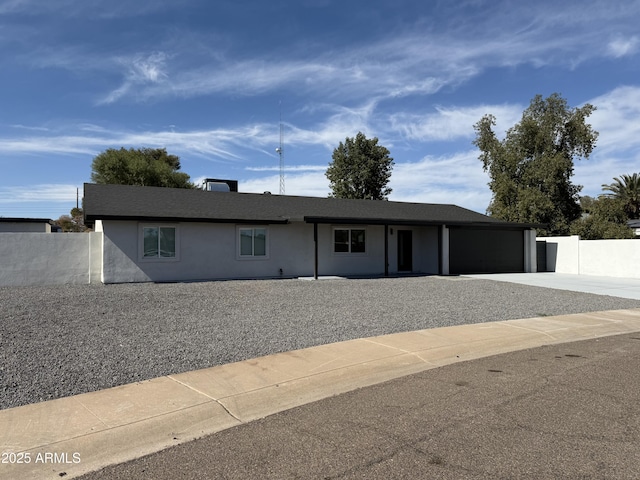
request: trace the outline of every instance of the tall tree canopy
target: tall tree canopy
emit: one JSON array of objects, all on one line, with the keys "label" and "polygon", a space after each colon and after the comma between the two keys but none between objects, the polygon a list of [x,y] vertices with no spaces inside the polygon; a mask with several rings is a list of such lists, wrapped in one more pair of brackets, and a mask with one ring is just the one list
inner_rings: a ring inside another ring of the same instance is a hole
[{"label": "tall tree canopy", "polygon": [[608,191],[607,195],[615,198],[621,201],[625,212],[631,220],[640,218],[640,176],[637,172],[630,175],[621,175],[621,178],[615,177],[613,184],[602,184],[603,191]]},{"label": "tall tree canopy", "polygon": [[481,150],[480,160],[490,177],[489,185],[493,194],[488,210],[489,214],[508,221],[548,224],[548,229],[541,234],[568,234],[571,222],[580,217],[579,194],[582,187],[571,183],[574,167],[574,159],[588,158],[595,146],[598,133],[585,121],[596,108],[588,103],[580,108],[572,108],[567,105],[567,101],[555,92],[545,100],[539,95],[533,98],[529,106],[523,113],[522,120],[507,131],[504,140],[499,140],[493,130],[497,119],[492,115],[485,115],[474,127],[477,135],[473,143]]},{"label": "tall tree canopy", "polygon": [[363,133],[359,132],[355,138],[346,138],[344,143],[340,142],[339,146],[334,151],[332,157],[333,161],[329,165],[326,175],[330,182],[331,196],[338,198],[383,200],[393,191],[387,187],[391,174],[394,162],[388,149],[378,144],[378,138],[367,139]]},{"label": "tall tree canopy", "polygon": [[[587,200],[586,202],[580,201],[583,206],[584,216],[572,223],[570,231],[571,235],[578,235],[584,240],[634,238],[634,234],[627,224],[628,216],[625,211],[625,202],[617,197],[602,195],[596,199]],[[585,209],[585,203],[589,206]]]},{"label": "tall tree canopy", "polygon": [[168,154],[166,149],[153,149],[149,148],[135,149],[108,149],[95,157],[92,163],[91,181],[100,184],[113,184],[168,187],[181,188],[193,188],[189,175],[180,171],[180,161],[178,156]]}]

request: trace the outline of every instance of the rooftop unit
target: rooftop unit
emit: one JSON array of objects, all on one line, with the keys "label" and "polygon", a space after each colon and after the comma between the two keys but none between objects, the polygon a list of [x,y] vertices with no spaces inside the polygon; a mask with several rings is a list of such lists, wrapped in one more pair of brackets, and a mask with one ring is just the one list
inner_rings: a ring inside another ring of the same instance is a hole
[{"label": "rooftop unit", "polygon": [[238,192],[238,181],[234,180],[220,179],[206,178],[203,182],[202,189],[207,191],[226,192]]}]

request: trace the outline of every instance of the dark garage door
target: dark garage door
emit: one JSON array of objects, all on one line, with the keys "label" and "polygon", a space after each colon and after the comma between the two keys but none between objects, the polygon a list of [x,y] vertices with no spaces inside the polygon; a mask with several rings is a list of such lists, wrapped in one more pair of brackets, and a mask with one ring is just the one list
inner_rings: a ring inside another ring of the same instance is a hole
[{"label": "dark garage door", "polygon": [[451,227],[449,232],[450,246],[450,274],[479,273],[509,273],[524,272],[524,236],[522,230],[502,230],[459,228]]}]

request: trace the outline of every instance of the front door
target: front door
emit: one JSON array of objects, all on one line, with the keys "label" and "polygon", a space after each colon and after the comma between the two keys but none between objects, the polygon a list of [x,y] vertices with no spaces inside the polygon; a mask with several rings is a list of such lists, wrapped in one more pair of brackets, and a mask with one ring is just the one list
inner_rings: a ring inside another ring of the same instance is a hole
[{"label": "front door", "polygon": [[398,246],[398,271],[412,271],[412,230],[397,230]]}]

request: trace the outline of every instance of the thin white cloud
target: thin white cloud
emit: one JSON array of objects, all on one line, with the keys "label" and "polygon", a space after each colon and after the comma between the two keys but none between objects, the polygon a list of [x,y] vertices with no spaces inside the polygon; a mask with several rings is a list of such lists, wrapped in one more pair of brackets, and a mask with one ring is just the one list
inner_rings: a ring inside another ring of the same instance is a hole
[{"label": "thin white cloud", "polygon": [[[4,0],[0,5],[0,14],[16,14],[32,16],[49,15],[54,13],[59,16],[75,18],[89,15],[93,18],[99,17],[109,19],[144,15],[174,7],[172,2],[164,0],[138,0],[134,2],[123,0],[111,0],[107,2],[100,0],[85,0],[81,1],[71,0]],[[183,8],[186,0],[180,3]]]},{"label": "thin white cloud", "polygon": [[391,200],[432,203],[444,203],[455,204],[478,211],[484,212],[489,203],[491,195],[487,185],[489,179],[487,174],[483,172],[482,165],[478,158],[478,151],[470,151],[436,157],[428,156],[416,162],[397,162],[394,168],[390,183],[392,189]]},{"label": "thin white cloud", "polygon": [[[390,200],[396,201],[456,204],[484,214],[492,196],[487,186],[488,177],[482,170],[481,162],[477,158],[477,152],[470,151],[452,156],[434,157],[427,157],[417,162],[397,162],[394,168],[390,184],[393,191],[390,196]],[[286,172],[285,181],[285,190],[287,195],[295,195],[325,197],[330,193],[329,183],[324,173],[326,167],[313,172],[301,173]],[[259,194],[268,190],[274,194],[279,191],[279,175],[269,175],[252,179],[240,179],[241,191]]]},{"label": "thin white cloud", "polygon": [[129,71],[125,72],[126,79],[123,85],[108,94],[104,103],[111,103],[130,93],[140,99],[156,99],[168,96],[188,98],[198,96],[225,93],[248,96],[260,95],[284,87],[298,89],[302,91],[327,91],[332,83],[339,82],[343,86],[359,82],[359,76],[353,68],[316,61],[286,60],[282,61],[255,59],[236,62],[217,62],[206,67],[189,68],[181,66],[171,72],[168,81],[149,84],[142,82],[129,82]]},{"label": "thin white cloud", "polygon": [[592,115],[589,120],[595,130],[600,132],[596,147],[590,159],[576,162],[575,169],[574,183],[585,186],[580,194],[596,196],[602,193],[601,185],[611,183],[615,177],[625,174],[640,173],[640,125],[637,120],[640,116],[640,86],[622,86],[588,101],[598,108]]},{"label": "thin white cloud", "polygon": [[[488,68],[528,64],[536,66],[553,65],[570,68],[589,58],[630,55],[639,48],[634,19],[640,15],[640,3],[592,1],[565,3],[560,7],[554,5],[554,14],[550,16],[548,2],[535,2],[513,8],[499,2],[461,11],[445,4],[438,6],[451,12],[444,23],[425,28],[428,18],[417,18],[401,32],[395,31],[369,38],[347,50],[338,45],[316,46],[298,50],[289,48],[283,51],[266,50],[249,58],[233,50],[233,42],[229,37],[220,41],[228,51],[226,56],[209,48],[211,32],[185,32],[168,28],[162,42],[133,43],[134,52],[105,55],[103,50],[96,51],[90,44],[85,47],[57,45],[44,49],[28,48],[28,58],[33,65],[56,66],[75,71],[83,69],[120,75],[119,83],[99,96],[99,103],[108,104],[129,99],[136,101],[228,94],[250,96],[260,95],[287,88],[302,94],[311,94],[326,98],[359,102],[372,97],[379,99],[432,94],[446,87],[454,87],[476,76]],[[155,2],[140,2],[146,8],[169,8],[167,3],[154,7]],[[58,0],[53,2],[60,11],[73,2]],[[16,5],[34,5],[31,1],[12,1]],[[116,11],[126,3],[119,2],[108,10]],[[184,35],[190,37],[188,42],[178,40]],[[601,38],[613,38],[608,44]]]},{"label": "thin white cloud", "polygon": [[[323,172],[327,170],[327,166],[310,165],[286,165],[286,172]],[[264,167],[246,167],[244,170],[254,172],[274,172],[279,171],[279,166],[266,166]]]},{"label": "thin white cloud", "polygon": [[237,152],[260,148],[264,143],[273,138],[277,138],[275,127],[256,124],[244,127],[225,129],[199,130],[187,132],[165,131],[150,131],[136,132],[109,130],[96,126],[81,126],[79,131],[83,134],[35,136],[12,138],[0,138],[0,153],[18,155],[64,154],[75,155],[95,155],[108,148],[119,148],[162,147],[181,153],[187,152],[194,155],[223,160],[238,160],[243,157]]},{"label": "thin white cloud", "polygon": [[603,184],[609,184],[613,182],[613,178],[625,174],[640,173],[640,152],[630,155],[621,157],[601,155],[595,155],[588,160],[583,160],[576,163],[574,171],[575,172],[572,183],[583,186],[583,189],[580,194],[596,197],[603,193],[601,186]]},{"label": "thin white cloud", "polygon": [[27,10],[30,5],[31,7],[32,1],[30,0],[4,0],[0,5],[0,14],[5,14],[23,11]]},{"label": "thin white cloud", "polygon": [[[472,125],[488,112],[494,114],[499,122],[495,130],[499,136],[520,119],[523,106],[503,104],[462,107],[440,107],[422,116],[402,112],[389,117],[376,113],[377,103],[371,102],[353,110],[328,105],[314,106],[313,114],[326,114],[319,122],[305,128],[285,124],[285,175],[288,194],[323,196],[328,192],[328,181],[324,175],[333,148],[347,136],[353,136],[360,129],[369,137],[379,136],[381,144],[389,147],[396,163],[391,182],[393,200],[455,203],[483,212],[490,199],[487,176],[482,170],[477,151],[469,150],[473,132]],[[57,154],[93,156],[107,148],[132,147],[163,147],[185,159],[199,157],[207,160],[240,163],[255,161],[257,155],[274,160],[272,165],[244,167],[248,178],[242,181],[244,191],[278,191],[278,169],[274,150],[278,137],[277,125],[257,123],[238,127],[187,131],[144,131],[138,132],[111,130],[99,125],[85,124],[77,126],[73,134],[56,136],[54,130],[40,135],[0,139],[0,153],[7,155],[44,155]],[[623,173],[632,173],[639,170],[640,160],[640,87],[627,85],[590,100],[598,109],[589,120],[600,133],[598,144],[590,160],[576,162],[574,182],[585,186],[583,193],[592,195],[600,193],[600,185]],[[464,140],[461,151],[443,156],[428,156],[418,161],[407,161],[407,151],[402,149],[404,139],[422,142]],[[322,149],[322,164],[300,163],[310,159],[296,158],[295,150],[314,146]],[[393,143],[398,143],[399,148],[394,150]]]},{"label": "thin white cloud", "polygon": [[[317,172],[304,173],[286,174],[285,179],[285,194],[290,195],[319,197],[327,197],[330,192],[329,183],[323,173]],[[276,195],[279,191],[279,185],[280,178],[278,174],[268,176],[250,179],[240,179],[241,191],[249,193],[262,193],[268,191]]]},{"label": "thin white cloud", "polygon": [[616,58],[633,55],[637,52],[640,45],[640,41],[638,36],[634,36],[627,38],[618,38],[612,41],[608,45],[608,50],[611,55]]},{"label": "thin white cloud", "polygon": [[52,136],[48,137],[40,136],[34,136],[30,137],[18,138],[13,139],[9,138],[0,138],[0,152],[7,154],[12,154],[16,155],[25,154],[31,155],[48,154],[93,154],[95,151],[96,139],[82,136]]},{"label": "thin white cloud", "polygon": [[130,93],[136,86],[163,83],[167,78],[166,67],[167,55],[163,52],[154,52],[147,55],[137,55],[132,58],[125,58],[118,60],[126,69],[125,77],[123,83],[115,90],[109,93],[99,104],[108,104],[116,101]]},{"label": "thin white cloud", "polygon": [[43,127],[31,126],[27,126],[20,124],[14,124],[9,126],[12,127],[10,128],[25,130],[34,131],[45,132],[49,131],[49,128]]},{"label": "thin white cloud", "polygon": [[464,138],[473,138],[475,134],[473,125],[479,121],[484,115],[491,114],[496,117],[496,131],[499,137],[521,118],[523,108],[519,105],[482,105],[469,107],[436,107],[436,112],[420,114],[410,113],[399,113],[391,115],[390,122],[392,130],[399,132],[406,138],[410,140],[426,141],[449,141]]},{"label": "thin white cloud", "polygon": [[381,136],[381,132],[388,130],[384,124],[375,126],[373,120],[379,100],[374,98],[368,100],[361,105],[352,107],[324,104],[311,107],[316,114],[326,111],[325,116],[309,128],[303,128],[288,124],[285,129],[285,141],[300,145],[322,145],[329,149],[335,148],[340,141],[344,141],[348,137],[353,137],[359,132],[363,132],[368,137]]},{"label": "thin white cloud", "polygon": [[[572,68],[587,55],[596,56],[608,55],[610,51],[603,51],[597,23],[581,14],[575,15],[576,10],[583,10],[584,6],[572,5],[564,10],[565,28],[559,31],[555,20],[548,20],[548,11],[515,9],[506,13],[481,17],[478,25],[464,25],[450,31],[412,32],[376,40],[367,45],[340,52],[320,53],[310,59],[284,58],[259,58],[236,62],[222,62],[209,68],[175,73],[170,82],[142,86],[142,97],[161,97],[167,95],[191,96],[230,92],[248,95],[255,95],[285,87],[295,88],[305,92],[353,98],[372,97],[389,98],[401,96],[433,94],[448,84],[454,86],[469,79],[491,66],[514,66],[529,63],[539,66],[551,64],[562,65]],[[637,37],[610,44],[619,53],[629,54],[637,43]],[[531,14],[534,19],[523,23],[526,14]],[[609,28],[607,23],[600,28]]]},{"label": "thin white cloud", "polygon": [[[376,112],[376,101],[371,101],[358,108],[349,108],[325,105],[326,115],[306,129],[290,123],[285,124],[285,146],[322,146],[330,151],[341,141],[362,131],[369,137],[378,136],[382,144],[388,147],[404,139],[424,142],[469,139],[474,137],[473,125],[484,115],[490,113],[497,118],[496,133],[500,136],[519,120],[523,109],[523,105],[486,105],[463,107],[437,107],[434,112],[420,114],[401,112],[386,116]],[[271,147],[277,145],[278,133],[276,124],[255,123],[236,127],[185,131],[167,130],[138,132],[111,130],[99,125],[87,124],[68,128],[75,133],[55,135],[55,131],[44,131],[42,136],[10,137],[0,138],[0,152],[7,154],[37,154],[47,152],[77,154],[96,154],[106,148],[115,147],[163,146],[173,150],[228,160],[240,160],[249,151],[258,151],[265,155],[276,156]],[[637,145],[640,140],[636,119],[640,116],[640,87],[622,87],[591,101],[598,107],[591,120],[595,128],[601,132],[598,148],[602,150]],[[25,130],[39,130],[45,127],[20,126]],[[315,115],[323,113],[316,108]]]},{"label": "thin white cloud", "polygon": [[81,186],[66,184],[37,184],[33,185],[14,186],[6,187],[0,187],[0,204],[4,204],[46,202],[75,202],[77,189],[82,190]]},{"label": "thin white cloud", "polygon": [[640,86],[624,86],[588,101],[597,108],[590,118],[593,127],[600,133],[596,149],[609,155],[615,152],[626,152],[630,150],[640,150],[640,111]]}]

